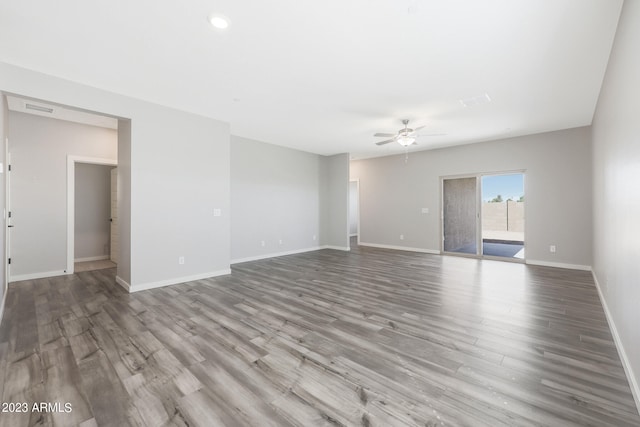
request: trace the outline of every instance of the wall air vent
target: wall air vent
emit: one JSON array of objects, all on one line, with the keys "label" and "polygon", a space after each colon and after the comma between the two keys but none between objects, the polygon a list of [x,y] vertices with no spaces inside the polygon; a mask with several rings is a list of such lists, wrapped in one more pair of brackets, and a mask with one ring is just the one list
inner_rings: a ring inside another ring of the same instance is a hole
[{"label": "wall air vent", "polygon": [[33,110],[47,113],[51,113],[53,112],[53,108],[45,107],[37,105],[26,103],[25,106],[26,109],[29,109]]}]

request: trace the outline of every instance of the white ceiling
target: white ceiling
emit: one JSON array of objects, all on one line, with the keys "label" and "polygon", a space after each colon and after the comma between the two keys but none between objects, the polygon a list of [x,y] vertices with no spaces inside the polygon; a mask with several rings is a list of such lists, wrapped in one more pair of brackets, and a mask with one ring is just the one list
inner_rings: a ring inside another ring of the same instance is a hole
[{"label": "white ceiling", "polygon": [[[398,143],[377,147],[374,132],[396,132],[403,118],[411,119],[412,126],[427,125],[420,133],[447,133],[443,136],[418,138],[418,150],[587,125],[591,123],[623,0],[329,0],[312,2],[296,0],[193,0],[186,2],[175,0],[49,0],[0,1],[0,61],[161,104],[230,122],[232,134],[326,155],[350,151],[357,158],[403,152]],[[213,29],[206,19],[212,13],[225,14],[232,24],[225,32]],[[493,102],[466,108],[459,100],[486,94]]]}]

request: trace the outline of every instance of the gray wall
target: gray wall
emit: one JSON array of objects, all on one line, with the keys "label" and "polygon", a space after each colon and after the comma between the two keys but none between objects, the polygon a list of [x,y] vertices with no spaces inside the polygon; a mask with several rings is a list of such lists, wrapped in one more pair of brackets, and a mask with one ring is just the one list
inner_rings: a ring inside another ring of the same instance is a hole
[{"label": "gray wall", "polygon": [[113,166],[100,165],[80,163],[76,163],[75,170],[75,200],[74,257],[76,261],[91,258],[101,257],[108,258],[110,251],[110,224],[111,194],[111,172]]},{"label": "gray wall", "polygon": [[[238,137],[231,136],[231,256],[234,261],[314,248],[320,246],[320,168],[321,156]],[[266,246],[260,245],[263,240]]]},{"label": "gray wall", "polygon": [[67,155],[113,159],[117,158],[117,134],[114,130],[11,111],[9,115],[9,149],[12,164],[11,181],[11,207],[13,228],[11,232],[11,280],[20,280],[33,275],[45,275],[62,274],[67,268],[66,252],[67,232]]},{"label": "gray wall", "polygon": [[638,115],[640,111],[640,86],[638,82],[640,69],[640,1],[628,0],[624,2],[615,41],[593,122],[593,174],[594,249],[593,260],[594,274],[598,282],[610,315],[610,324],[617,335],[622,346],[621,354],[627,365],[633,386],[637,405],[640,408],[640,235],[640,123]]},{"label": "gray wall", "polygon": [[339,154],[333,156],[321,157],[321,182],[320,195],[321,217],[321,244],[338,249],[349,250],[349,154]]},{"label": "gray wall", "polygon": [[131,278],[131,121],[124,119],[118,119],[118,147],[117,190],[118,198],[117,202],[118,216],[118,242],[119,246],[118,251],[117,277],[126,283],[132,283]]},{"label": "gray wall", "polygon": [[[130,186],[130,217],[124,212],[127,208],[123,202],[120,218],[123,233],[130,226],[130,260],[121,258],[117,276],[128,281],[134,291],[229,272],[230,250],[229,192],[230,178],[229,124],[205,117],[142,101],[28,70],[0,62],[0,90],[24,96],[98,112],[131,120],[130,164],[119,158],[119,178],[125,187]],[[213,217],[213,209],[221,209],[222,216]],[[185,265],[178,265],[179,256],[185,257]]]},{"label": "gray wall", "polygon": [[[406,164],[404,155],[392,156],[351,162],[351,179],[360,179],[361,241],[367,243],[409,247],[432,251],[440,251],[440,210],[441,200],[440,177],[473,173],[525,170],[526,224],[526,256],[528,261],[579,266],[590,266],[592,245],[591,224],[591,158],[590,127],[566,130],[449,148],[410,153]],[[549,245],[557,245],[557,254],[549,253]],[[429,208],[429,214],[420,213],[423,207]],[[404,241],[399,240],[399,234],[404,234]]]}]

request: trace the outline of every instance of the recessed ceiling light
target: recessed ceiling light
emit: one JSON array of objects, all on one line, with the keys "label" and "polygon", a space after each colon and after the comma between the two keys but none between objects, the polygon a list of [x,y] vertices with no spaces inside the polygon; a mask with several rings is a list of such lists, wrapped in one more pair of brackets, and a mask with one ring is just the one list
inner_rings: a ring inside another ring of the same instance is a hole
[{"label": "recessed ceiling light", "polygon": [[229,20],[225,16],[217,14],[213,14],[209,16],[209,21],[213,27],[217,28],[222,30],[228,28],[230,24]]}]

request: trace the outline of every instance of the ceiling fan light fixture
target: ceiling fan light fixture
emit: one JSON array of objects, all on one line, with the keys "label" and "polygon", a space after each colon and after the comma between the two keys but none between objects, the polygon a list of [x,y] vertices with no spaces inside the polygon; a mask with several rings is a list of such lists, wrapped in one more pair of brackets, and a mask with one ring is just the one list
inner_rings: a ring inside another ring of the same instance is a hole
[{"label": "ceiling fan light fixture", "polygon": [[400,136],[397,138],[397,142],[404,147],[407,147],[414,143],[416,139],[415,137],[403,135],[404,136]]},{"label": "ceiling fan light fixture", "polygon": [[230,23],[229,19],[222,15],[217,14],[213,14],[209,16],[209,21],[213,27],[220,30],[224,30],[228,28],[230,24]]}]

